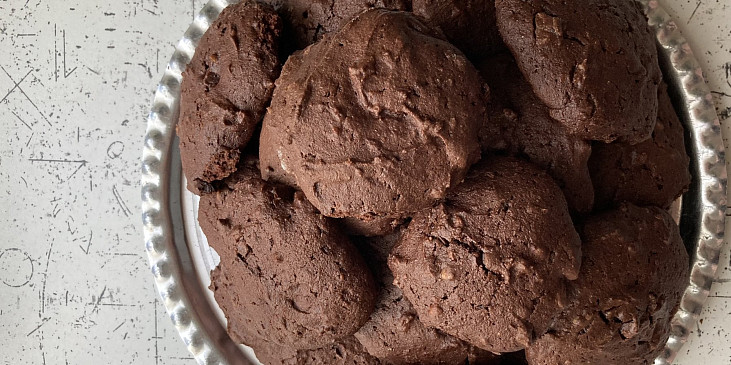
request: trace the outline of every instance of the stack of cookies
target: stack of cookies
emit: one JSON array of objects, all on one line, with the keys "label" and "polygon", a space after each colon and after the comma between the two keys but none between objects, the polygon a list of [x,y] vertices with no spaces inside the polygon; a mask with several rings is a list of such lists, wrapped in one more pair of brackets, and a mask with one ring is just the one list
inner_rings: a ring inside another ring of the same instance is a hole
[{"label": "stack of cookies", "polygon": [[666,210],[691,184],[683,129],[664,84],[653,34],[639,4],[625,0],[589,0],[577,3],[560,0],[246,0],[226,8],[203,37],[183,77],[179,124],[180,152],[189,190],[200,195],[199,225],[222,260],[211,276],[211,289],[227,318],[230,338],[253,347],[258,359],[268,364],[651,364],[669,337],[670,322],[688,280],[688,257],[677,226]]}]

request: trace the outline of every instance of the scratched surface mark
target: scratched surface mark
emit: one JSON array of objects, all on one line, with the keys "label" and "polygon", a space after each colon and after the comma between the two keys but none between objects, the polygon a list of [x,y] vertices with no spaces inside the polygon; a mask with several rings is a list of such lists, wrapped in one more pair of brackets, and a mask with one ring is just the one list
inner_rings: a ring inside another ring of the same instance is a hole
[{"label": "scratched surface mark", "polygon": [[[0,343],[4,343],[0,364],[194,364],[159,302],[144,255],[139,215],[139,160],[146,115],[154,89],[176,42],[193,18],[194,10],[202,8],[202,0],[123,0],[111,2],[31,0],[0,0]],[[731,8],[725,1],[667,0],[662,3],[670,9],[692,44],[706,71],[725,130],[731,122]],[[708,309],[677,362],[681,365],[697,364],[699,359],[710,365],[731,363],[731,353],[728,349],[731,329],[731,260],[727,247],[721,259],[720,277],[712,291]]]},{"label": "scratched surface mark", "polygon": [[0,0],[0,177],[0,341],[4,344],[0,364],[194,364],[158,301],[143,249],[139,209],[139,160],[147,110],[155,87],[176,42],[193,18],[193,9],[202,7],[201,1],[162,0],[158,1],[130,0],[110,2],[82,1]]}]

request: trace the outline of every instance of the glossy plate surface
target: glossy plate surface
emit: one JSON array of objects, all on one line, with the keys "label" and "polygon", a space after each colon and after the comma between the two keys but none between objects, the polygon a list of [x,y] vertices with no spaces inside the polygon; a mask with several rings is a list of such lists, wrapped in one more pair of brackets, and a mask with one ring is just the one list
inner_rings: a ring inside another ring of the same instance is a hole
[{"label": "glossy plate surface", "polygon": [[[258,364],[249,348],[235,344],[226,333],[225,320],[209,289],[209,272],[217,264],[218,256],[209,248],[197,223],[198,198],[186,190],[181,170],[175,127],[177,121],[182,73],[194,54],[195,48],[202,35],[223,9],[235,0],[211,0],[201,11],[178,44],[155,94],[148,120],[142,159],[142,213],[145,248],[158,290],[169,315],[189,350],[200,364]],[[672,332],[664,350],[654,363],[658,365],[670,364],[694,327],[715,277],[724,236],[726,196],[726,171],[720,125],[703,73],[689,46],[666,11],[654,0],[638,0],[644,5],[651,25],[656,28],[663,71],[670,80],[670,87],[676,108],[688,132],[687,141],[693,179],[691,189],[682,198],[680,225],[684,241],[691,253],[691,276],[678,312],[673,320]]]}]

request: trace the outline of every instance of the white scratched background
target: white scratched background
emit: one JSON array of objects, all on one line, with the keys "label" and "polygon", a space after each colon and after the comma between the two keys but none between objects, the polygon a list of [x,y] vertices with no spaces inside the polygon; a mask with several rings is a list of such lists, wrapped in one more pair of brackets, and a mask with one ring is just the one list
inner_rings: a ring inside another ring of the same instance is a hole
[{"label": "white scratched background", "polygon": [[[177,41],[204,3],[200,0],[120,0],[114,1],[0,0],[0,363],[5,364],[194,364],[157,298],[144,250],[139,215],[139,161],[146,114],[154,88]],[[731,3],[725,0],[660,0],[672,12],[705,68],[722,123],[731,123]],[[677,362],[678,364],[731,365],[731,264],[727,246],[707,310]]]}]

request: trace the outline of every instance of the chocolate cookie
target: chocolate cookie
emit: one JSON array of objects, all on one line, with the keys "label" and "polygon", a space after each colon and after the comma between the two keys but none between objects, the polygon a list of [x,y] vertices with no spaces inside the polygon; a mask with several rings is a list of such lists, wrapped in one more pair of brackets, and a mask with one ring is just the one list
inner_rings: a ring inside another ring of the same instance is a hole
[{"label": "chocolate cookie", "polygon": [[217,301],[227,317],[229,334],[245,343],[253,342],[246,336],[250,334],[274,344],[299,349],[319,347],[353,334],[369,317],[375,305],[376,287],[371,274],[356,249],[333,221],[320,215],[301,193],[285,187],[268,184],[259,178],[257,165],[244,164],[236,174],[224,181],[225,185],[216,192],[202,196],[199,211],[200,225],[210,244],[221,256],[220,268],[212,278],[212,287]]},{"label": "chocolate cookie", "polygon": [[576,279],[579,268],[581,242],[572,222],[563,194],[550,176],[530,163],[513,158],[487,157],[469,173],[464,182],[451,191],[444,202],[415,216],[391,254],[388,263],[396,278],[395,282],[413,305],[422,322],[486,350],[497,353],[521,350],[546,330],[556,314],[566,303],[566,281]]},{"label": "chocolate cookie", "polygon": [[321,39],[324,34],[338,30],[344,23],[363,11],[374,8],[384,8],[392,10],[410,10],[409,0],[263,0],[275,6],[291,29],[296,49],[301,49]]},{"label": "chocolate cookie", "polygon": [[651,139],[636,145],[630,145],[626,143],[596,144],[590,160],[589,165],[596,194],[597,207],[602,208],[624,201],[628,201],[641,206],[646,205],[668,208],[674,200],[684,193],[690,184],[689,159],[685,149],[684,138],[684,129],[674,109],[667,91],[667,86],[663,84],[659,89],[658,96],[659,103],[658,118]]},{"label": "chocolate cookie", "polygon": [[582,230],[584,256],[579,278],[572,284],[573,292],[571,303],[557,320],[550,331],[527,349],[527,357],[531,365],[578,364],[653,364],[655,358],[663,348],[669,335],[671,319],[687,284],[689,261],[677,227],[668,213],[660,208],[642,208],[623,203],[619,208],[588,218]]},{"label": "chocolate cookie", "polygon": [[496,0],[497,22],[504,40],[514,55],[521,70],[532,86],[536,94],[551,110],[551,115],[565,125],[571,133],[588,140],[596,140],[609,143],[617,140],[635,144],[647,139],[651,134],[657,115],[657,87],[661,80],[654,34],[649,27],[640,4],[634,1],[616,0],[589,0],[576,3],[563,0]]},{"label": "chocolate cookie", "polygon": [[507,53],[483,59],[479,66],[482,75],[491,88],[491,102],[488,107],[488,119],[480,129],[480,142],[484,151],[505,151],[514,156],[524,156],[531,162],[545,169],[556,181],[563,191],[570,209],[574,212],[585,213],[591,211],[593,205],[594,193],[587,164],[591,153],[591,145],[580,138],[569,134],[566,128],[550,116],[548,108],[537,98],[517,67],[513,58]]},{"label": "chocolate cookie", "polygon": [[260,150],[262,175],[266,180],[284,173],[291,176],[316,208],[326,216],[363,218],[377,216],[399,217],[429,206],[446,195],[446,191],[460,182],[471,164],[479,158],[477,131],[484,117],[485,101],[488,92],[478,73],[461,52],[439,37],[439,32],[428,27],[408,13],[375,9],[360,14],[337,32],[290,58],[285,65],[262,128]]},{"label": "chocolate cookie", "polygon": [[[392,365],[410,364],[463,364],[471,350],[472,346],[464,342],[435,329],[427,327],[421,323],[412,305],[403,295],[401,290],[393,284],[393,276],[387,266],[387,257],[398,235],[392,235],[384,238],[380,237],[362,240],[368,246],[365,250],[373,272],[379,275],[381,287],[380,294],[376,307],[369,320],[354,335],[370,354]],[[363,242],[358,246],[363,251]]]},{"label": "chocolate cookie", "polygon": [[497,27],[495,15],[495,0],[413,0],[412,5],[414,14],[423,17],[428,25],[439,27],[451,42],[466,54],[471,60],[478,60],[484,57],[506,49]]},{"label": "chocolate cookie", "polygon": [[181,88],[180,116],[176,131],[180,139],[180,151],[183,169],[188,181],[188,189],[195,193],[211,192],[211,182],[225,178],[235,171],[241,150],[252,136],[268,105],[280,67],[278,52],[282,22],[272,7],[252,1],[244,1],[225,8],[201,39],[194,56],[184,72]]}]

